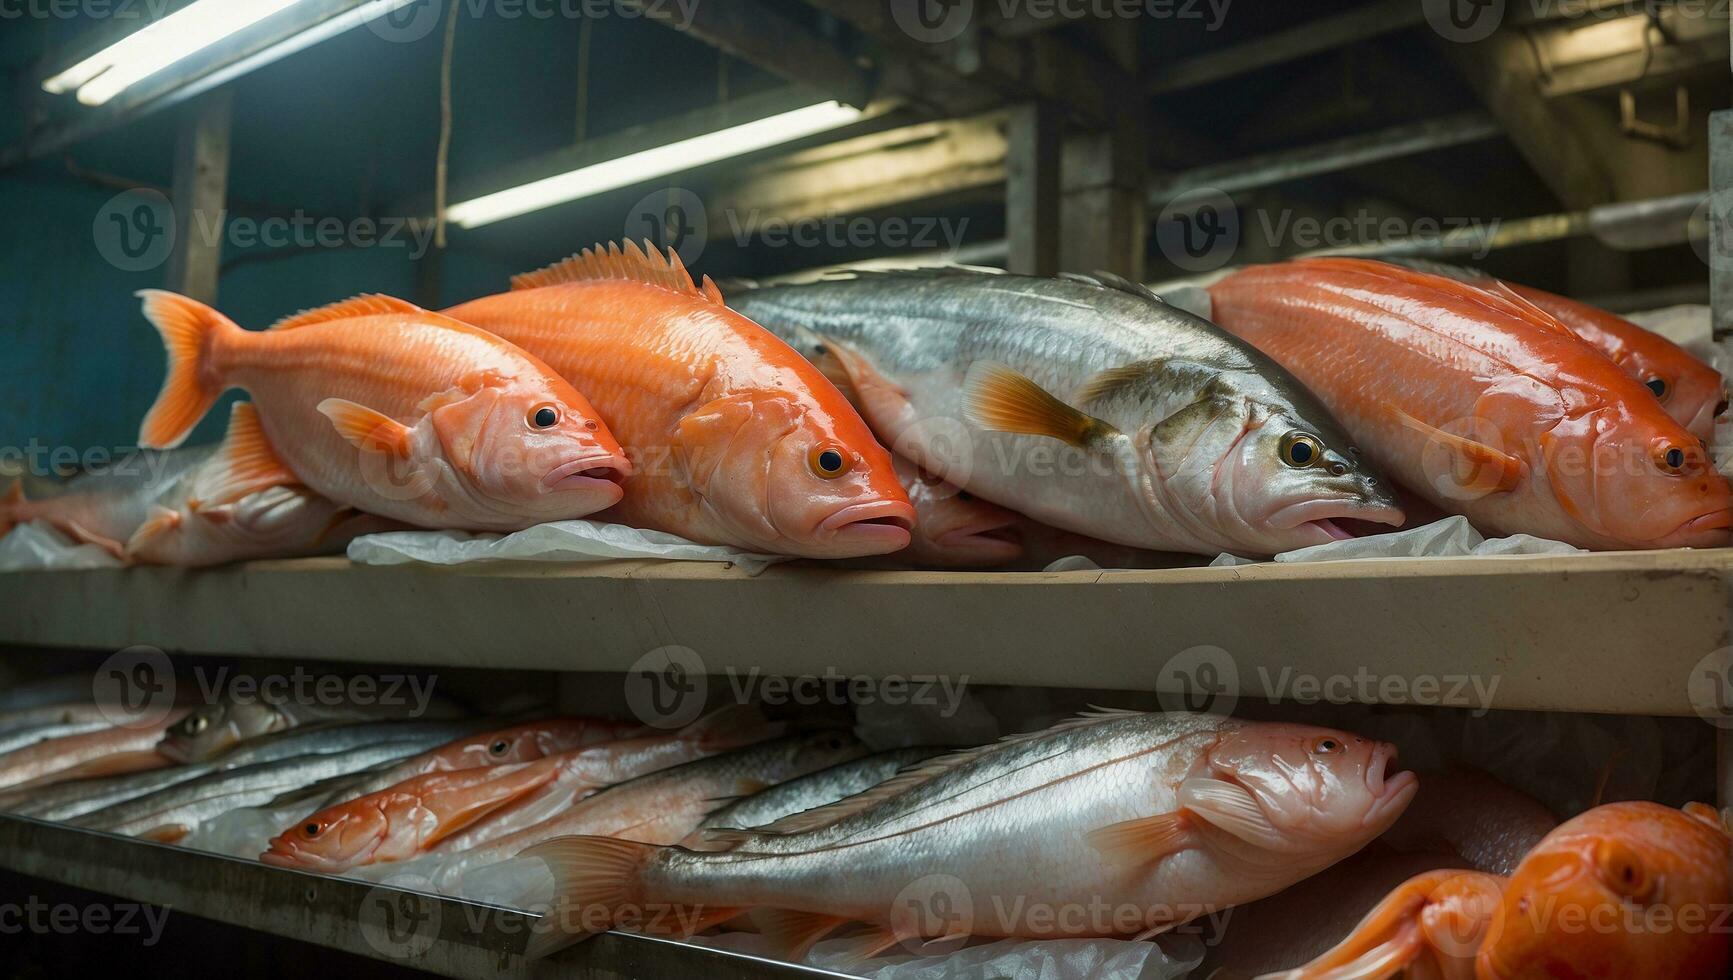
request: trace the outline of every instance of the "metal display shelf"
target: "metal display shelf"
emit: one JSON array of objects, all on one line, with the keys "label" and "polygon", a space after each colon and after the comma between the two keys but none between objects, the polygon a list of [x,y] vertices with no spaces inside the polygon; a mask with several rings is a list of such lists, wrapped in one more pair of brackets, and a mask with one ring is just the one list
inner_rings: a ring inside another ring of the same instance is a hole
[{"label": "metal display shelf", "polygon": [[0,816],[0,868],[252,930],[304,941],[461,980],[558,977],[567,980],[629,980],[649,976],[706,977],[715,980],[821,980],[844,975],[746,955],[631,934],[607,933],[541,961],[527,961],[520,953],[537,922],[534,915],[342,878],[278,869],[254,862],[11,816]]},{"label": "metal display shelf", "polygon": [[[1496,676],[1493,708],[1692,715],[1688,678],[1706,656],[1733,643],[1733,549],[1543,556],[1366,560],[1212,568],[1034,573],[856,571],[799,564],[773,567],[757,576],[712,563],[616,561],[581,565],[498,564],[452,568],[354,566],[343,559],[280,561],[194,571],[153,568],[0,574],[0,643],[105,649],[143,643],[178,652],[399,664],[625,672],[644,654],[670,644],[692,648],[709,674],[756,668],[769,674],[967,675],[969,682],[1156,691],[1176,686],[1169,659],[1198,646],[1220,647],[1236,667],[1243,696],[1269,696],[1287,667],[1314,676]],[[1356,688],[1349,697],[1376,702],[1381,693]]]}]

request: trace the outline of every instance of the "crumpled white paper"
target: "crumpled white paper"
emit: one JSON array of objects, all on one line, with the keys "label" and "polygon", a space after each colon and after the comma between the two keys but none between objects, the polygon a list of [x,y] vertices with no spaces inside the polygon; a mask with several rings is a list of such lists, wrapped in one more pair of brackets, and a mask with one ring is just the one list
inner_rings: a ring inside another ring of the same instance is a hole
[{"label": "crumpled white paper", "polygon": [[32,521],[18,525],[0,539],[0,572],[47,570],[68,570],[114,568],[125,567],[124,563],[99,546],[77,542],[43,521]]},{"label": "crumpled white paper", "polygon": [[449,530],[387,532],[361,536],[350,543],[346,556],[357,564],[390,565],[417,563],[453,565],[485,561],[509,560],[573,562],[645,558],[733,563],[754,576],[773,563],[789,560],[786,556],[758,554],[720,546],[702,545],[665,532],[585,520],[571,520],[543,524],[510,534],[474,533]]},{"label": "crumpled white paper", "polygon": [[[1455,515],[1426,525],[1401,531],[1335,541],[1274,555],[1275,562],[1293,563],[1365,558],[1458,557],[1508,555],[1549,555],[1585,553],[1583,549],[1565,543],[1524,534],[1488,539],[1471,526],[1466,517]],[[1211,562],[1211,568],[1259,563],[1254,560],[1223,553]]]}]

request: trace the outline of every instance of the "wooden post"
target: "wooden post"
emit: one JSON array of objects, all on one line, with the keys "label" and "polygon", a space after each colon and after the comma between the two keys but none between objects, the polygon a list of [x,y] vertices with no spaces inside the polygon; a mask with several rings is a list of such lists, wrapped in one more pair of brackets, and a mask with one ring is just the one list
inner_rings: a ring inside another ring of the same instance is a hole
[{"label": "wooden post", "polygon": [[202,97],[189,107],[179,129],[172,191],[176,226],[174,247],[168,261],[166,288],[209,304],[216,302],[225,224],[233,93],[225,87]]},{"label": "wooden post", "polygon": [[1142,282],[1147,231],[1146,202],[1146,167],[1143,131],[1127,113],[1112,130],[1080,134],[1066,138],[1063,143],[1060,266],[1063,271],[1078,272],[1107,271]]},{"label": "wooden post", "polygon": [[1058,111],[1045,103],[1033,102],[1012,109],[1007,127],[1007,150],[1006,231],[1009,249],[1007,271],[1020,274],[1050,276],[1059,271],[1060,223],[1061,120]]}]

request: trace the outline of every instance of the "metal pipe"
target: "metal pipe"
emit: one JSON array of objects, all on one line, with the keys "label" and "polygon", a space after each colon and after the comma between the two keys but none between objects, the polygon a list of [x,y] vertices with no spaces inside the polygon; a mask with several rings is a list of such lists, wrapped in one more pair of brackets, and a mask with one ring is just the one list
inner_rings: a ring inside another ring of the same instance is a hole
[{"label": "metal pipe", "polygon": [[1631,251],[1682,243],[1701,237],[1703,230],[1694,228],[1694,213],[1708,197],[1704,191],[1652,199],[1601,205],[1584,210],[1505,220],[1458,228],[1437,237],[1388,240],[1314,250],[1301,255],[1378,256],[1438,256],[1474,253],[1590,235],[1610,248]]}]

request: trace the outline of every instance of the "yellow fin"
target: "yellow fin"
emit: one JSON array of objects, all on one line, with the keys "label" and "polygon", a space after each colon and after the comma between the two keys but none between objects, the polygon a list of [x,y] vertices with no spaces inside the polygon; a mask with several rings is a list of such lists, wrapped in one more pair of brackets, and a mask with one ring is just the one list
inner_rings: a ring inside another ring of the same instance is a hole
[{"label": "yellow fin", "polygon": [[669,249],[665,256],[647,241],[643,248],[629,239],[623,246],[615,243],[599,244],[545,268],[513,277],[511,288],[515,291],[583,281],[618,280],[642,282],[719,305],[724,305],[722,295],[709,277],[704,277],[701,285],[696,285],[675,251]]},{"label": "yellow fin", "polygon": [[269,330],[287,330],[314,324],[356,317],[397,313],[419,314],[425,312],[419,307],[406,301],[380,294],[363,294],[325,306],[304,310],[274,323]]},{"label": "yellow fin", "polygon": [[1159,362],[1147,361],[1140,361],[1118,367],[1104,370],[1092,377],[1077,394],[1078,401],[1086,404],[1126,387],[1148,378],[1153,372]]},{"label": "yellow fin", "polygon": [[135,558],[150,542],[179,528],[183,519],[179,512],[168,508],[158,506],[153,508],[152,516],[141,524],[133,533],[126,544],[124,550],[129,559]]},{"label": "yellow fin", "polygon": [[255,405],[249,402],[239,402],[232,407],[228,430],[218,451],[204,467],[196,484],[196,509],[225,505],[274,486],[300,484],[299,478],[278,458],[263,429]]},{"label": "yellow fin", "polygon": [[965,411],[972,420],[989,430],[1051,437],[1080,448],[1091,448],[1118,432],[1112,426],[1064,403],[1032,380],[1005,365],[988,362],[977,362],[970,367],[964,382]]},{"label": "yellow fin", "polygon": [[1456,463],[1453,474],[1456,483],[1465,490],[1475,490],[1486,493],[1510,491],[1520,485],[1527,472],[1527,465],[1521,460],[1493,447],[1466,437],[1450,433],[1421,421],[1394,405],[1387,408],[1401,424],[1423,435],[1450,451]]},{"label": "yellow fin", "polygon": [[1188,848],[1193,844],[1190,820],[1184,810],[1110,824],[1085,834],[1085,841],[1107,858],[1139,864],[1160,859]]},{"label": "yellow fin", "polygon": [[408,458],[411,452],[411,429],[400,422],[374,410],[344,399],[328,398],[316,405],[317,410],[331,420],[338,433],[346,440],[363,451]]}]

